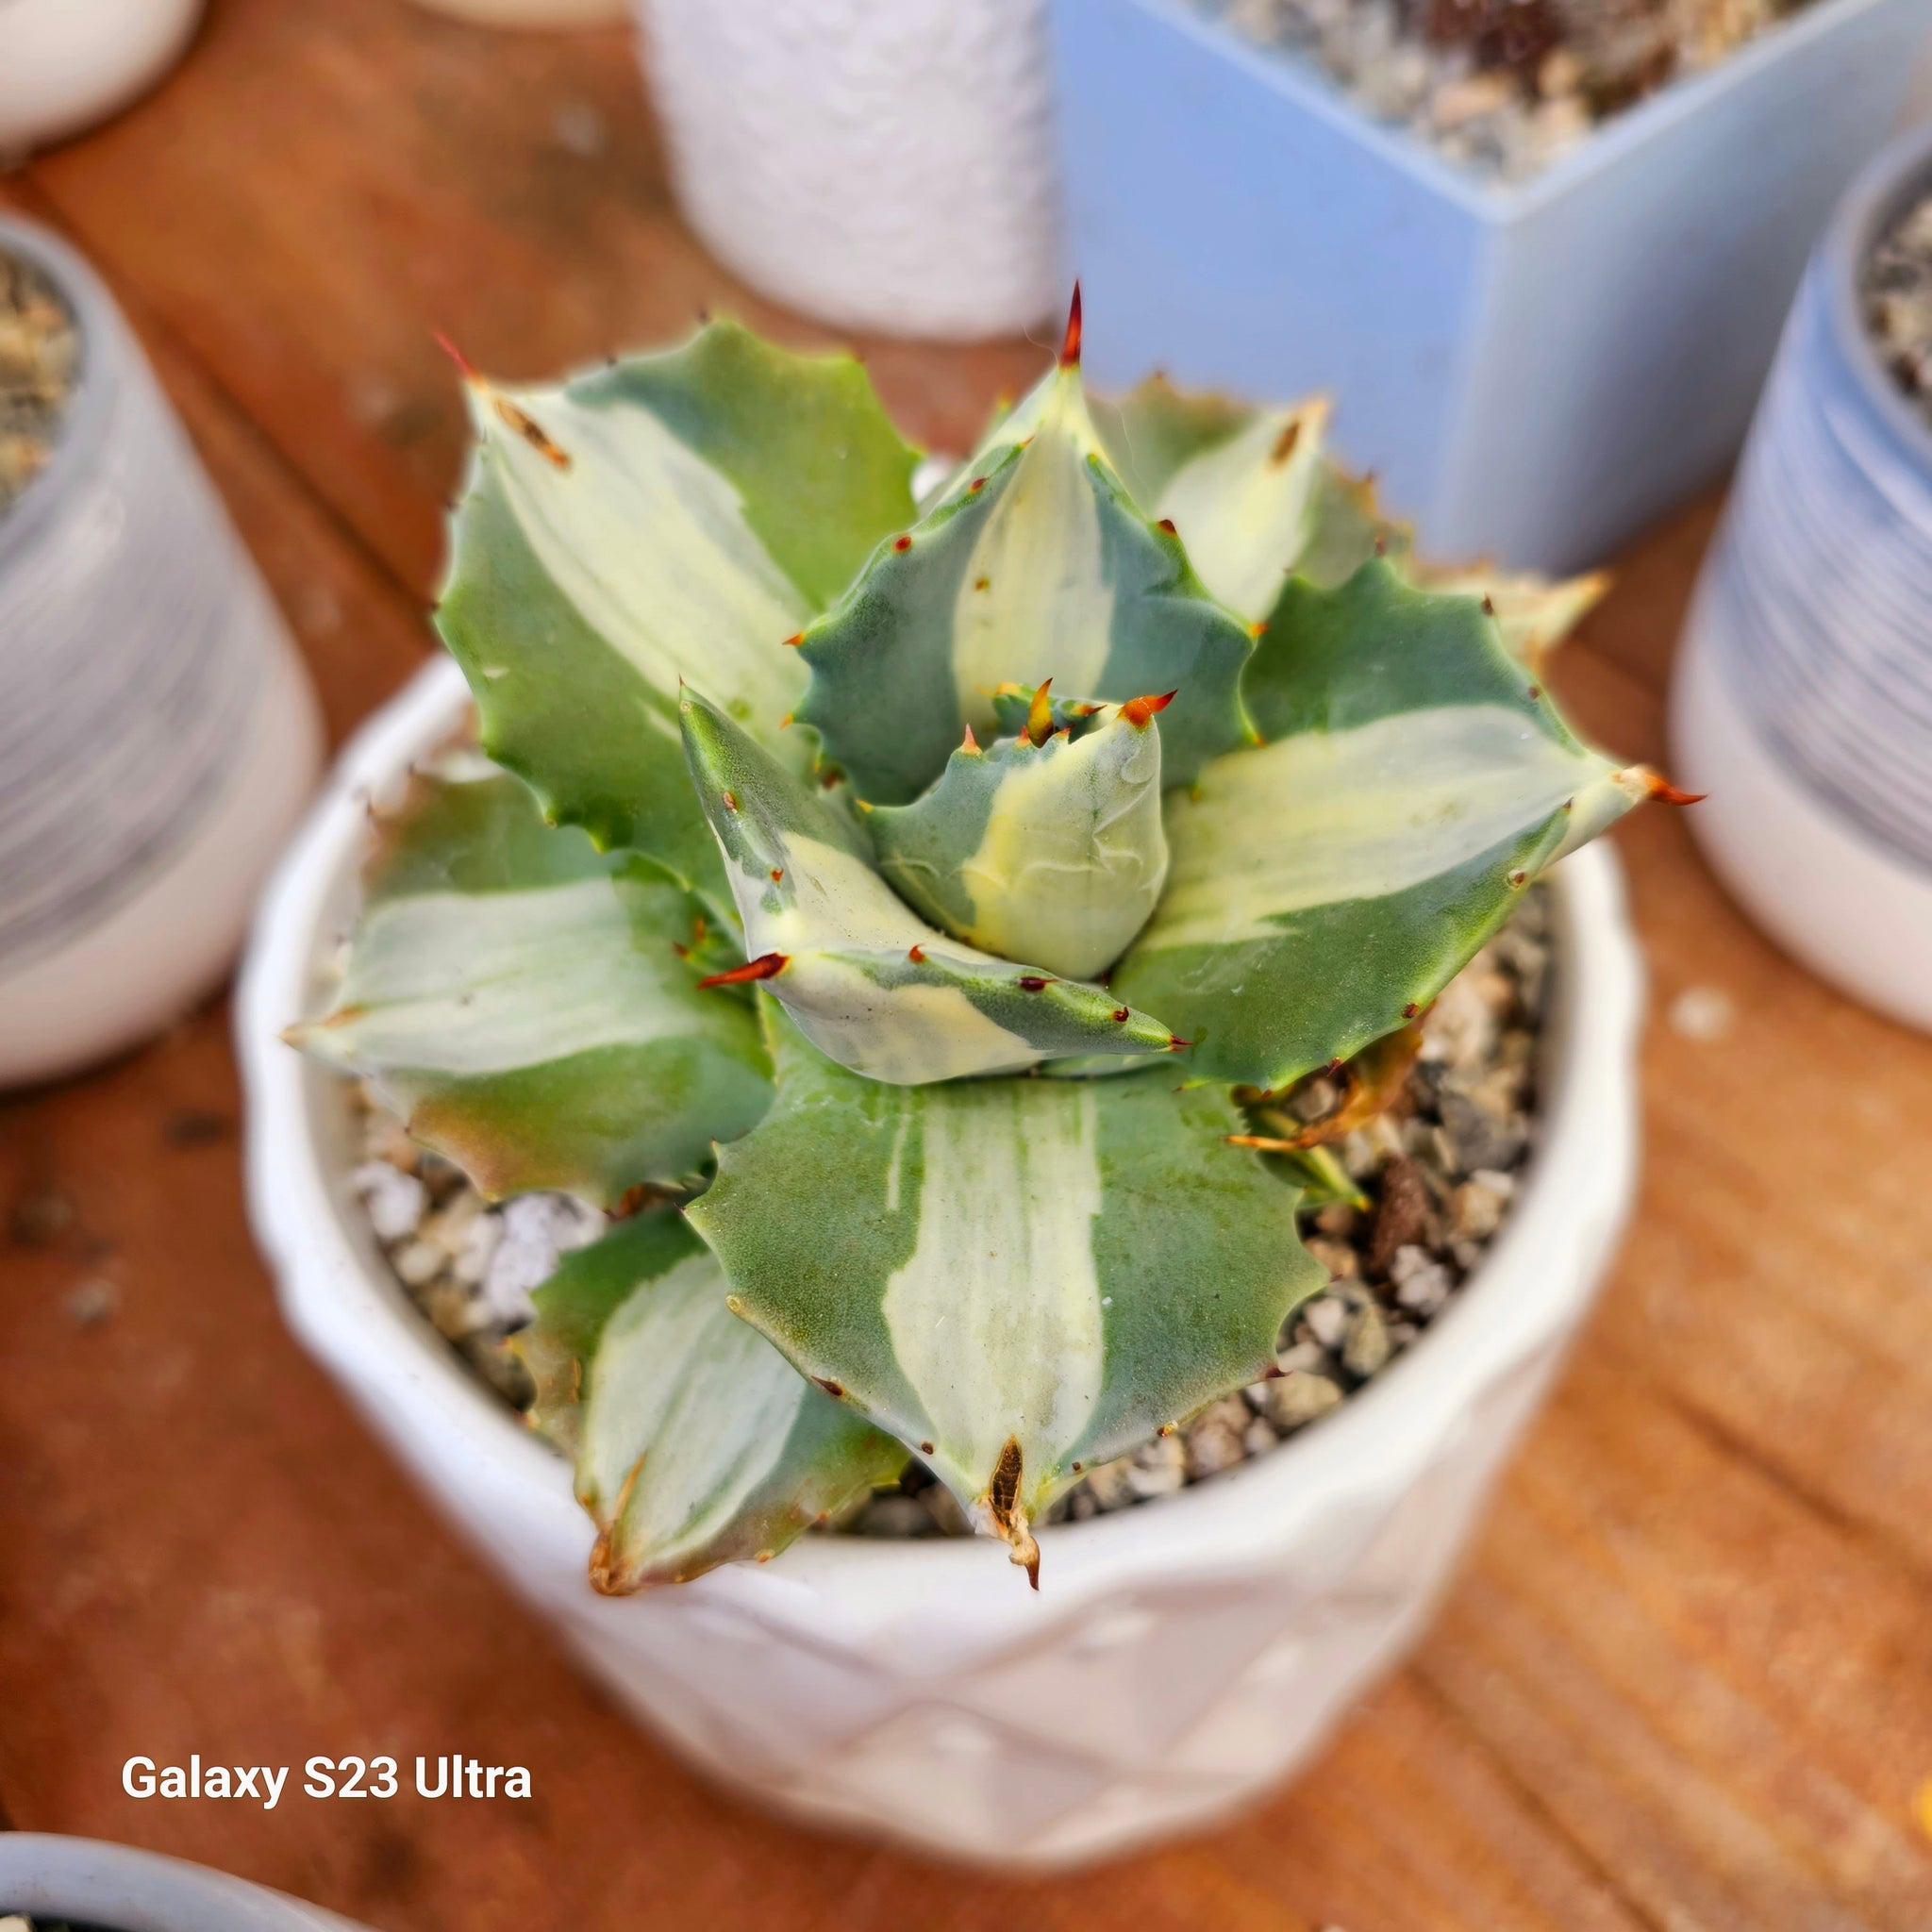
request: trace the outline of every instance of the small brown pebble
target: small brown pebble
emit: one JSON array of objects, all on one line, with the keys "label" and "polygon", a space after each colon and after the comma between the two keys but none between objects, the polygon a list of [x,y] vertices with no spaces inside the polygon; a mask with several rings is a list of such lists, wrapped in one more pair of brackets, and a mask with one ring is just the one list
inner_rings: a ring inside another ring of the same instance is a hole
[{"label": "small brown pebble", "polygon": [[1376,1208],[1368,1256],[1369,1272],[1385,1276],[1398,1248],[1426,1241],[1432,1219],[1432,1204],[1423,1174],[1414,1160],[1405,1155],[1389,1158],[1382,1168],[1380,1198]]}]

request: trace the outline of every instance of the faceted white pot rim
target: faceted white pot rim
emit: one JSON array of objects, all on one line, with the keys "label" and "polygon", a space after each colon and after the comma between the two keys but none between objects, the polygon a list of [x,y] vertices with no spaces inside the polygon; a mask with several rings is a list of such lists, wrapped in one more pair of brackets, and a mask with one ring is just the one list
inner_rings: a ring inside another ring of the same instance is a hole
[{"label": "faceted white pot rim", "polygon": [[[871,1655],[908,1674],[941,1679],[987,1653],[1041,1638],[1137,1579],[1234,1578],[1264,1569],[1361,1496],[1368,1523],[1442,1456],[1466,1424],[1471,1395],[1559,1339],[1580,1320],[1634,1193],[1638,1149],[1634,1058],[1643,983],[1615,857],[1600,842],[1569,858],[1555,875],[1557,997],[1545,1047],[1541,1136],[1517,1206],[1476,1275],[1418,1345],[1332,1414],[1282,1448],[1151,1505],[1044,1529],[1039,1595],[987,1540],[888,1541],[807,1535],[770,1565],[732,1564],[675,1591],[593,1602],[598,1620],[648,1619],[660,1603],[740,1612],[840,1656]],[[456,1508],[510,1580],[541,1604],[566,1574],[583,1592],[592,1530],[572,1495],[570,1468],[486,1390],[408,1302],[362,1224],[345,1177],[350,1162],[336,1076],[279,1042],[278,1030],[314,1008],[321,967],[351,919],[371,796],[460,724],[469,696],[455,664],[437,659],[358,734],[265,895],[237,1000],[238,1048],[248,1090],[248,1203],[256,1236],[275,1270],[287,1319],[421,1479]]]}]

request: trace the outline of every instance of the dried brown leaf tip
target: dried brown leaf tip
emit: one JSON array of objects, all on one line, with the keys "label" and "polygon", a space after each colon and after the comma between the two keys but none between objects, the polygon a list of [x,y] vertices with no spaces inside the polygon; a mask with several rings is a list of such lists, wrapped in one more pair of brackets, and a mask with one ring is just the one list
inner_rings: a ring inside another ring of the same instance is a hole
[{"label": "dried brown leaf tip", "polygon": [[1023,1470],[1023,1452],[1016,1437],[1009,1436],[1002,1448],[983,1501],[997,1534],[1008,1543],[1010,1561],[1025,1569],[1033,1591],[1039,1591],[1040,1552],[1025,1512],[1018,1501]]}]

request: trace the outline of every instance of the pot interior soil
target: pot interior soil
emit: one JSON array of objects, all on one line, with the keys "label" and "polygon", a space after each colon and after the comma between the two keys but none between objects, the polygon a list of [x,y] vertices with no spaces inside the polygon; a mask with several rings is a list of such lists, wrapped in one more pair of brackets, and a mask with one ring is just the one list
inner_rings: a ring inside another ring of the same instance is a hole
[{"label": "pot interior soil", "polygon": [[1403,125],[1457,163],[1507,179],[1526,178],[1580,144],[1599,124],[1673,81],[1712,66],[1750,40],[1810,4],[1810,0],[1191,0],[1195,8],[1256,42],[1313,60],[1374,118]]},{"label": "pot interior soil", "polygon": [[[1184,1427],[1088,1474],[1052,1507],[1047,1522],[1085,1518],[1158,1498],[1271,1449],[1334,1409],[1420,1339],[1470,1277],[1510,1212],[1533,1144],[1537,1121],[1536,1067],[1552,972],[1548,888],[1536,885],[1513,917],[1423,1016],[1421,1051],[1393,1106],[1333,1145],[1363,1205],[1325,1204],[1304,1212],[1304,1239],[1332,1276],[1326,1291],[1296,1310],[1277,1341],[1278,1375],[1211,1405]],[[566,1251],[591,1242],[607,1226],[603,1214],[566,1195],[536,1193],[489,1207],[450,1163],[420,1147],[353,1082],[363,1150],[352,1180],[376,1240],[413,1303],[507,1406],[523,1411],[535,1394],[507,1340],[533,1315],[530,1298]],[[897,1490],[876,1492],[832,1529],[891,1538],[970,1534],[957,1501],[914,1460]],[[1321,1120],[1339,1097],[1319,1076],[1297,1089],[1290,1104],[1296,1117]]]},{"label": "pot interior soil", "polygon": [[71,313],[46,277],[25,262],[0,251],[0,519],[4,517],[49,460],[79,374],[81,345]]},{"label": "pot interior soil", "polygon": [[1902,391],[1932,424],[1932,188],[1916,195],[1878,239],[1863,267],[1860,291],[1867,328],[1881,358]]}]

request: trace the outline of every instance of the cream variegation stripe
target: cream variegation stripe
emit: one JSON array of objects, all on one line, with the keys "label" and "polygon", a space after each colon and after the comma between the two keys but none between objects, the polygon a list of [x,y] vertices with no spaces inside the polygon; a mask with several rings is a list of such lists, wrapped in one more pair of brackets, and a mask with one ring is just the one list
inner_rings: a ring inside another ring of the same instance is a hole
[{"label": "cream variegation stripe", "polygon": [[806,670],[782,644],[810,614],[806,602],[750,529],[732,484],[682,443],[650,411],[635,406],[577,403],[562,389],[503,391],[569,459],[563,468],[501,421],[492,391],[475,396],[483,462],[495,468],[515,518],[547,574],[584,619],[673,704],[681,678],[730,707],[746,707],[768,736],[805,689]]},{"label": "cream variegation stripe", "polygon": [[1307,546],[1325,464],[1322,440],[1329,405],[1318,400],[1291,408],[1260,411],[1241,432],[1182,465],[1169,480],[1152,515],[1173,521],[1193,567],[1210,593],[1252,623],[1266,619],[1279,596],[1283,576]]},{"label": "cream variegation stripe", "polygon": [[1035,685],[1051,677],[1060,691],[1078,693],[1100,690],[1110,645],[1115,591],[1105,576],[1099,509],[1087,458],[1099,448],[1074,377],[1064,372],[1044,387],[1039,420],[1003,425],[999,440],[1004,445],[1032,431],[984,523],[958,591],[953,617],[953,669],[959,705],[967,722],[985,736],[995,726],[990,693],[1002,680]]},{"label": "cream variegation stripe", "polygon": [[728,1285],[713,1255],[690,1256],[633,1294],[608,1323],[595,1356],[578,1454],[578,1494],[599,1523],[609,1527],[622,1506],[621,1530],[612,1542],[621,1563],[625,1549],[649,1550],[655,1566],[672,1565],[681,1552],[701,1547],[732,1519],[779,1462],[800,1405],[812,1391],[776,1351],[724,1306]]},{"label": "cream variegation stripe", "polygon": [[[971,968],[993,963],[957,945],[914,914],[861,858],[829,844],[792,832],[782,839],[793,899],[778,910],[769,908],[756,880],[738,892],[749,956],[776,952],[791,959],[781,994],[805,1036],[830,1057],[890,1084],[909,1084],[1030,1066],[1041,1057],[1025,1041],[997,1024],[956,988],[929,985],[884,987],[850,960],[827,956],[836,952],[872,952],[897,958],[918,944],[935,960],[958,960]],[[733,868],[734,889],[743,875]]]},{"label": "cream variegation stripe", "polygon": [[974,922],[964,935],[974,945],[1008,958],[1038,960],[1073,977],[1091,977],[1117,958],[1152,912],[1166,875],[1168,855],[1160,805],[1160,741],[1157,730],[1112,721],[1079,741],[1050,742],[1035,761],[1011,764],[1002,774],[979,844],[960,865],[960,878],[974,906]]},{"label": "cream variegation stripe", "polygon": [[661,968],[639,946],[618,889],[608,878],[593,877],[556,888],[477,894],[428,892],[378,904],[366,914],[334,1014],[304,1029],[303,1047],[341,1062],[479,1075],[545,1063],[601,1047],[638,1043],[691,1030],[686,1003],[668,996],[683,970],[666,946]]},{"label": "cream variegation stripe", "polygon": [[1084,1432],[1101,1394],[1105,1371],[1104,1316],[1092,1244],[1093,1224],[1103,1209],[1095,1093],[1086,1086],[1069,1105],[1066,1089],[1009,1081],[958,1095],[953,1105],[923,1108],[917,1241],[911,1256],[890,1276],[882,1306],[896,1361],[932,1421],[938,1448],[955,1483],[984,1484],[1009,1435],[1029,1443],[1037,1466],[1056,1467]]},{"label": "cream variegation stripe", "polygon": [[1274,918],[1300,909],[1395,893],[1468,862],[1532,826],[1613,771],[1607,759],[1558,743],[1507,707],[1477,705],[1401,712],[1346,731],[1300,734],[1208,765],[1193,793],[1174,795],[1167,822],[1173,856],[1166,895],[1139,945],[1149,952],[1194,944],[1227,945],[1275,936]]}]

